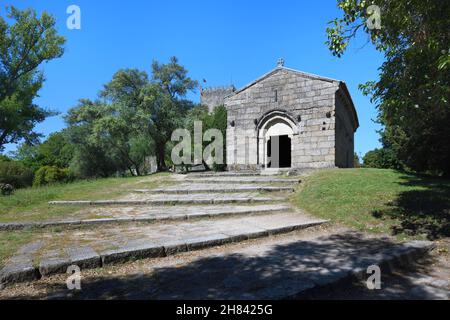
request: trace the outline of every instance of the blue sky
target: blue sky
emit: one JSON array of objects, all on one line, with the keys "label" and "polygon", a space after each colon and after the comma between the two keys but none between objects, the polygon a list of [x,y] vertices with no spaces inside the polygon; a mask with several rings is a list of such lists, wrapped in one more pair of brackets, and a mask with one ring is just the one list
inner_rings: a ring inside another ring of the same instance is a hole
[{"label": "blue sky", "polygon": [[[208,86],[233,84],[237,87],[241,87],[275,67],[278,58],[283,57],[288,67],[346,81],[357,109],[360,125],[355,137],[355,150],[359,155],[379,146],[377,130],[381,128],[371,120],[376,118],[375,106],[357,88],[358,84],[377,79],[382,57],[367,41],[367,37],[364,33],[350,46],[343,58],[333,57],[325,46],[327,22],[340,15],[335,0],[305,1],[291,0],[264,1],[198,0],[185,1],[101,0],[92,1],[78,0],[36,0],[2,1],[0,5],[0,15],[5,16],[5,5],[9,4],[21,8],[32,7],[40,13],[44,10],[54,15],[57,20],[57,29],[67,40],[63,57],[43,65],[46,81],[36,100],[38,104],[61,112],[60,116],[50,118],[37,126],[37,130],[47,135],[65,127],[62,117],[69,108],[75,106],[80,98],[94,98],[102,87],[119,68],[137,68],[149,71],[153,58],[165,63],[174,54],[188,70],[191,77],[198,80],[205,78]],[[81,30],[70,30],[66,27],[67,7],[74,4],[81,8]],[[188,96],[195,101],[199,101],[199,92]],[[7,151],[15,150],[15,146],[9,145]]]}]

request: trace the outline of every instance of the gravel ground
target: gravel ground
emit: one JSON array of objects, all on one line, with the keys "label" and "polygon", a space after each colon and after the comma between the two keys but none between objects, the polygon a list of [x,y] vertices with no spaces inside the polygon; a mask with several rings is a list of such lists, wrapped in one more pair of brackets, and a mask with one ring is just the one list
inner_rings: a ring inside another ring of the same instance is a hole
[{"label": "gravel ground", "polygon": [[[56,275],[33,282],[9,286],[0,291],[0,299],[92,299],[99,298],[104,299],[125,297],[131,299],[145,299],[153,292],[146,284],[145,279],[152,277],[159,268],[176,267],[181,268],[196,260],[216,254],[230,254],[244,248],[266,244],[288,242],[294,240],[307,240],[322,236],[345,231],[346,229],[336,226],[322,226],[299,231],[290,234],[274,236],[269,238],[253,240],[204,250],[182,253],[164,258],[156,259],[149,259],[98,269],[84,270],[82,276],[82,291],[70,291],[66,289],[66,275]],[[399,270],[392,274],[382,274],[382,290],[367,290],[364,283],[356,281],[352,283],[317,289],[298,298],[303,299],[443,299],[448,298],[450,274],[450,240],[444,240],[437,243],[438,247],[430,256],[407,269]],[[101,280],[102,285],[97,287],[89,286],[89,290],[83,290],[83,283],[88,283],[94,279]],[[120,279],[125,276],[130,280],[130,274],[133,281],[121,282]]]},{"label": "gravel ground", "polygon": [[[71,292],[66,289],[66,283],[67,275],[55,275],[43,278],[34,282],[9,285],[0,292],[0,299],[95,299],[95,297],[105,297],[105,293],[109,291],[111,296],[118,297],[128,295],[130,291],[136,292],[136,298],[141,299],[147,298],[143,292],[149,290],[140,279],[151,276],[158,268],[176,267],[180,268],[189,264],[196,260],[216,254],[231,254],[241,249],[251,246],[258,246],[262,244],[280,244],[294,240],[307,240],[315,238],[319,236],[342,232],[349,229],[333,226],[319,226],[293,232],[288,234],[272,236],[267,238],[257,239],[200,250],[181,253],[163,258],[140,260],[119,265],[107,266],[103,268],[93,269],[87,269],[82,272],[82,283],[100,279],[105,280],[106,285],[110,279],[111,281],[110,285],[87,292],[82,290],[78,292]],[[126,276],[129,278],[135,276],[136,282],[128,282],[126,287],[116,285],[116,280]],[[66,293],[61,295],[61,291]]]},{"label": "gravel ground", "polygon": [[392,273],[388,274],[382,274],[381,279],[382,284],[380,290],[368,290],[365,282],[356,280],[353,282],[320,288],[299,297],[300,299],[317,300],[315,299],[346,300],[387,300],[412,300],[431,299],[450,300],[450,239],[444,239],[436,242],[437,248],[432,251],[430,255],[419,260],[413,265],[396,270]]}]

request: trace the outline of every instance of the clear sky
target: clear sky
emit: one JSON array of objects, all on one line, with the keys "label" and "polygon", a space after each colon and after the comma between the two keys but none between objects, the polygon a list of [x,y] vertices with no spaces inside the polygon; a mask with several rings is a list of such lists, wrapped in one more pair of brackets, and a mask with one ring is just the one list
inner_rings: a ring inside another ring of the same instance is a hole
[{"label": "clear sky", "polygon": [[[10,4],[22,9],[32,7],[40,13],[44,10],[54,15],[57,20],[57,29],[67,40],[64,56],[43,65],[46,81],[36,100],[38,104],[61,112],[60,116],[50,118],[37,126],[37,130],[47,135],[66,127],[62,117],[69,108],[75,106],[80,98],[94,99],[99,91],[119,68],[138,68],[149,72],[152,59],[167,62],[170,56],[177,56],[179,60],[189,71],[191,77],[198,80],[206,79],[209,86],[234,84],[238,88],[250,82],[275,67],[278,58],[283,57],[287,67],[342,80],[346,82],[357,109],[360,125],[355,137],[355,150],[359,155],[379,146],[378,125],[373,122],[376,117],[375,107],[357,88],[358,84],[377,79],[382,57],[367,41],[367,36],[363,33],[349,48],[343,58],[339,59],[331,55],[325,44],[327,22],[340,15],[335,0],[302,1],[298,0],[257,0],[192,0],[188,1],[174,0],[169,1],[139,0],[14,0],[0,0],[0,15],[5,17],[5,5]],[[81,8],[81,30],[70,30],[66,27],[67,7],[74,4]],[[189,95],[193,101],[199,101],[199,92]],[[15,146],[9,145],[7,151],[15,150]]]}]

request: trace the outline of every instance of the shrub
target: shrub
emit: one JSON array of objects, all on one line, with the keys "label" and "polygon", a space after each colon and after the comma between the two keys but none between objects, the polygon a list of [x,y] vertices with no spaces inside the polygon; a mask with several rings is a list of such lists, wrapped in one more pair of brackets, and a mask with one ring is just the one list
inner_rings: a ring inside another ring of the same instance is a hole
[{"label": "shrub", "polygon": [[367,152],[363,158],[364,167],[375,168],[401,170],[405,168],[397,158],[394,151],[388,148],[383,148],[381,149],[375,149]]},{"label": "shrub", "polygon": [[11,195],[14,191],[14,187],[12,185],[4,183],[0,183],[0,194],[3,195]]},{"label": "shrub", "polygon": [[31,186],[33,181],[33,171],[20,162],[16,161],[0,161],[0,183],[9,184],[16,188],[21,188]]},{"label": "shrub", "polygon": [[216,172],[218,172],[225,171],[226,167],[226,165],[224,164],[218,164],[215,162],[213,162],[212,166],[212,170]]},{"label": "shrub", "polygon": [[70,173],[69,169],[61,169],[57,167],[51,166],[43,166],[36,171],[35,176],[33,182],[33,186],[40,186],[57,183],[65,183],[69,182],[74,179]]}]

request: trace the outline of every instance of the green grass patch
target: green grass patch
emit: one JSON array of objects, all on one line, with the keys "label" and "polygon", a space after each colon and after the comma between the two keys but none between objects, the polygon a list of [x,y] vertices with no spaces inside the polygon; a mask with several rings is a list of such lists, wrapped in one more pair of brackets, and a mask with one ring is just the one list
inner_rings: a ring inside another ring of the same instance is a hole
[{"label": "green grass patch", "polygon": [[33,236],[33,231],[2,231],[0,234],[0,269],[3,268],[8,258],[14,254],[21,246],[26,244],[26,243],[30,242]]},{"label": "green grass patch", "polygon": [[292,200],[297,206],[318,217],[331,220],[361,231],[394,235],[400,238],[424,238],[433,239],[450,236],[450,180],[380,169],[364,169],[339,169],[321,170],[304,179]]},{"label": "green grass patch", "polygon": [[131,192],[132,189],[144,187],[154,187],[164,183],[165,178],[169,175],[167,172],[150,176],[142,177],[112,178],[79,181],[72,183],[29,188],[16,190],[14,194],[10,196],[0,196],[0,222],[21,221],[39,221],[52,218],[60,218],[66,215],[74,213],[81,208],[78,206],[52,206],[48,205],[48,201],[69,200],[94,200],[113,199]]}]

